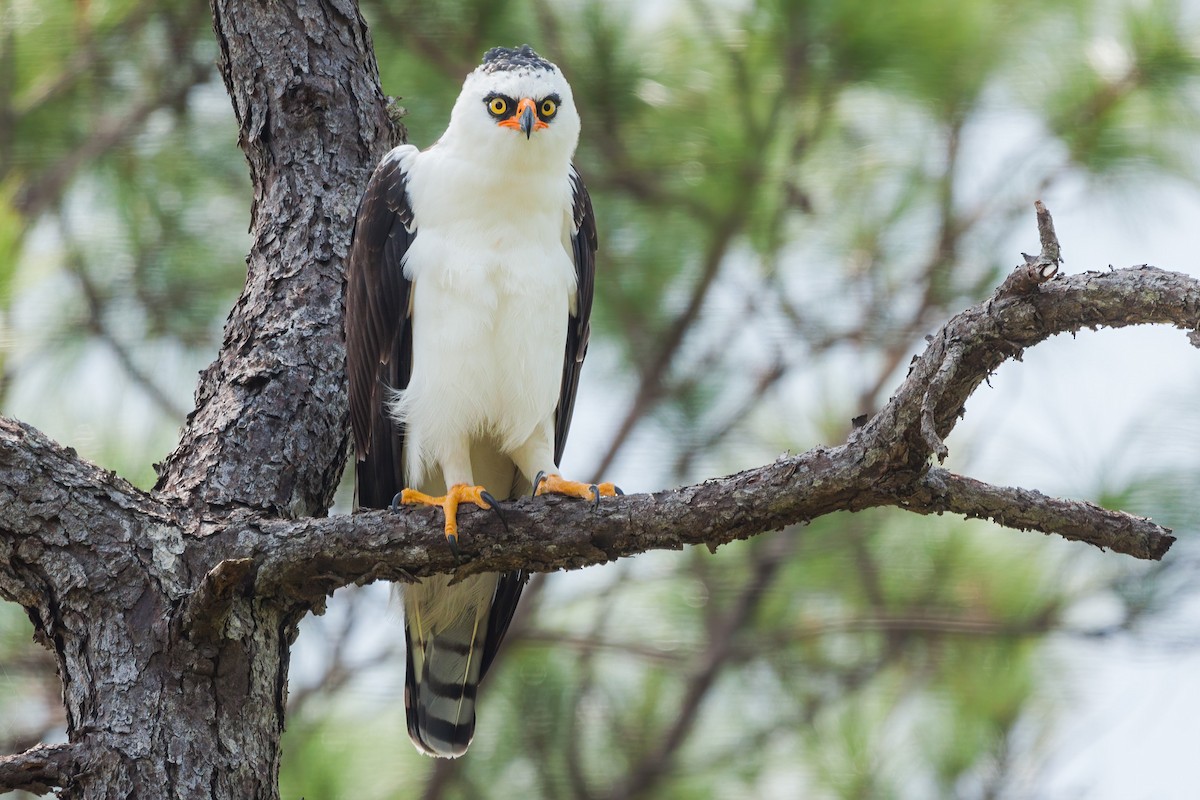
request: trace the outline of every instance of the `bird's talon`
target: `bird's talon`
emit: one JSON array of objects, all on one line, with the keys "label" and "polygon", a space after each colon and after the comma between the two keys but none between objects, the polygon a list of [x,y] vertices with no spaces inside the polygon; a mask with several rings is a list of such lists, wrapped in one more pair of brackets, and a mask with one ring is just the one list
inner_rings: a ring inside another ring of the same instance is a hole
[{"label": "bird's talon", "polygon": [[538,471],[533,482],[532,495],[530,496],[536,497],[541,484],[546,477],[545,471]]},{"label": "bird's talon", "polygon": [[458,561],[459,557],[457,515],[460,504],[471,503],[481,508],[490,508],[499,513],[498,501],[480,486],[469,486],[465,484],[454,484],[448,488],[444,496],[431,496],[414,489],[405,489],[393,500],[393,504],[438,506],[444,514],[444,533],[449,546]]},{"label": "bird's talon", "polygon": [[499,519],[506,532],[509,532],[507,522],[497,500],[489,493],[484,491],[480,493],[481,498],[486,501]]},{"label": "bird's talon", "polygon": [[601,494],[598,486],[594,484],[590,485],[590,490],[593,496],[593,500],[592,504],[594,509],[598,508],[599,506]]},{"label": "bird's talon", "polygon": [[389,510],[394,513],[399,511],[399,507],[401,503],[402,492],[397,492],[393,498],[389,506]]},{"label": "bird's talon", "polygon": [[618,486],[613,485],[613,489],[616,496],[625,496],[625,492]]}]

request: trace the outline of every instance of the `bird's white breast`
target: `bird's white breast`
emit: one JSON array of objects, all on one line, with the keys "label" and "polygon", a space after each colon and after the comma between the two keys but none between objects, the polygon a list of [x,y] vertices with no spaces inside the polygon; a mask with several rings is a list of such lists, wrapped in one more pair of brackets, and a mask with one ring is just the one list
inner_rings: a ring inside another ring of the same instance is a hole
[{"label": "bird's white breast", "polygon": [[570,191],[566,170],[559,176],[503,168],[485,169],[433,148],[414,158],[409,174],[409,192],[418,231],[405,260],[405,273],[413,282],[413,368],[410,382],[395,410],[406,425],[408,446],[416,449],[423,465],[433,463],[464,438],[492,437],[506,452],[520,445],[552,417],[558,401],[570,304],[575,291],[575,266],[564,245],[564,226],[569,225]]}]

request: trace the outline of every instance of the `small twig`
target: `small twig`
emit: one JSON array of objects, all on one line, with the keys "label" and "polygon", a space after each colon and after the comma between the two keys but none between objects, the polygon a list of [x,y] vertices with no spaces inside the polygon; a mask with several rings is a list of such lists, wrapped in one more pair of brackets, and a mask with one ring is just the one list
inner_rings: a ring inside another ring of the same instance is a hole
[{"label": "small twig", "polygon": [[1037,200],[1035,206],[1041,251],[1037,257],[1022,253],[1025,263],[1017,267],[1005,280],[997,290],[996,298],[1027,294],[1036,290],[1042,284],[1052,279],[1058,274],[1059,266],[1062,261],[1061,248],[1054,229],[1052,217],[1041,200]]},{"label": "small twig", "polygon": [[1036,200],[1035,205],[1041,250],[1040,260],[1048,262],[1056,268],[1062,260],[1060,246],[1055,231],[1051,215],[1041,200]]}]

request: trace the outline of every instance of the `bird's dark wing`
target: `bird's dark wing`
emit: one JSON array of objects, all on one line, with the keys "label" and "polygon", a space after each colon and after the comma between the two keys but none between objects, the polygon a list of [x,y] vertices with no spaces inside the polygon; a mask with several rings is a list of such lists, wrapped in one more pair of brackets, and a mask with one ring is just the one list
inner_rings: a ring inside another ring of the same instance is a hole
[{"label": "bird's dark wing", "polygon": [[593,298],[597,234],[594,214],[589,195],[577,170],[573,166],[570,177],[573,193],[573,210],[574,231],[571,239],[577,279],[576,312],[569,320],[560,396],[555,424],[555,461],[557,465],[561,460],[572,416],[582,364],[587,352],[590,330],[590,317]]},{"label": "bird's dark wing", "polygon": [[356,469],[356,502],[359,507],[383,509],[404,486],[403,465],[403,431],[390,419],[384,407],[391,391],[405,389],[411,374],[410,281],[403,276],[403,260],[416,233],[401,159],[389,154],[372,173],[357,213],[347,265],[347,280],[345,325],[350,414],[355,443]]}]

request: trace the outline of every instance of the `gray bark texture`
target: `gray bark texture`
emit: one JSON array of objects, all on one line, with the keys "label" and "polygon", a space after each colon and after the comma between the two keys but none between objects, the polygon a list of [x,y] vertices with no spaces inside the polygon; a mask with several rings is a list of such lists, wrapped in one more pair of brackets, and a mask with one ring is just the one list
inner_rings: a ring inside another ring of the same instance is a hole
[{"label": "gray bark texture", "polygon": [[887,405],[838,445],[786,456],[759,468],[671,491],[606,500],[599,508],[554,497],[506,504],[506,528],[487,512],[463,511],[461,563],[444,546],[437,514],[425,509],[326,517],[346,457],[348,438],[342,336],[342,268],[357,198],[374,163],[396,138],[380,89],[368,31],[351,0],[269,3],[212,0],[220,60],[255,189],[246,287],[228,318],[221,355],[202,375],[180,444],[161,466],[155,491],[144,493],[20,422],[0,418],[0,596],[25,607],[41,643],[55,653],[67,715],[69,742],[0,757],[0,790],[60,788],[66,798],[154,798],[276,799],[290,647],[300,619],[341,585],[437,573],[523,568],[544,571],[578,568],[650,550],[704,544],[711,547],[836,512],[889,504],[924,514],[950,512],[1074,539],[1142,558],[1161,559],[1174,539],[1152,521],[1023,489],[990,486],[935,466],[968,397],[999,364],[1057,333],[1092,327],[1166,323],[1194,333],[1200,325],[1200,281],[1149,267],[1057,277],[1057,246],[1047,212],[1038,207],[1043,255],[1026,260],[990,299],[957,315],[935,333]]}]

